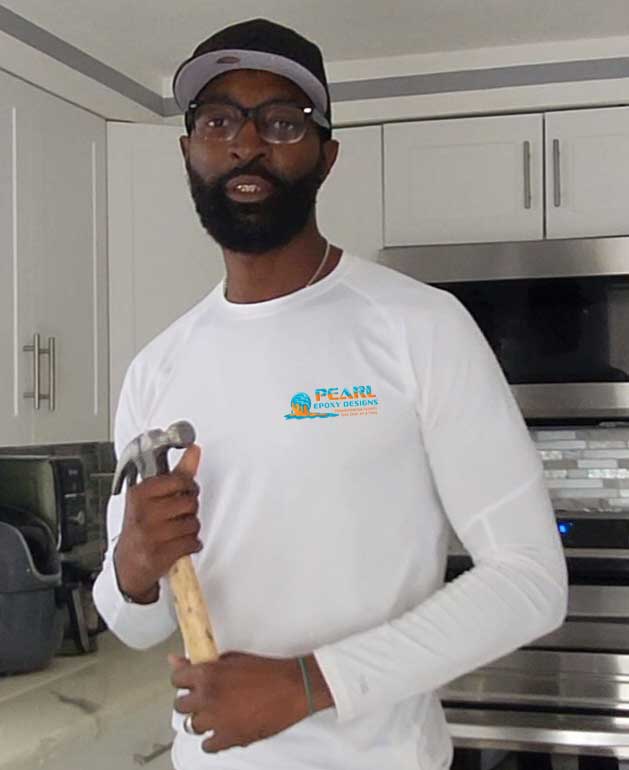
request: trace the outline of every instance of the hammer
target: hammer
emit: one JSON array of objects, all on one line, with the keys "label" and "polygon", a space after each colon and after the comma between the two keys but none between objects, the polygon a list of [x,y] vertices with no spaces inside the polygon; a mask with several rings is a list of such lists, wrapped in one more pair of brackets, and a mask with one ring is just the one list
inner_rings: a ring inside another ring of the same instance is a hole
[{"label": "hammer", "polygon": [[[218,656],[210,624],[208,611],[190,555],[181,558],[170,568],[168,575],[180,629],[192,664],[217,660]],[[124,450],[117,464],[111,494],[120,494],[125,478],[129,488],[135,484],[139,472],[143,479],[169,472],[167,453],[171,448],[186,448],[195,442],[195,432],[193,426],[185,421],[179,421],[169,426],[166,430],[154,429],[141,434],[131,441]]]}]

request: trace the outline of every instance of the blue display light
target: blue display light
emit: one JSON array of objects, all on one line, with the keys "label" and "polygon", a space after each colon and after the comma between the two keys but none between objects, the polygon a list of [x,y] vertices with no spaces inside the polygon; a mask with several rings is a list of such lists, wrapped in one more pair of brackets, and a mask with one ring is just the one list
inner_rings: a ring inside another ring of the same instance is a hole
[{"label": "blue display light", "polygon": [[564,534],[568,534],[573,525],[573,522],[559,522],[558,525],[559,532],[563,535]]}]

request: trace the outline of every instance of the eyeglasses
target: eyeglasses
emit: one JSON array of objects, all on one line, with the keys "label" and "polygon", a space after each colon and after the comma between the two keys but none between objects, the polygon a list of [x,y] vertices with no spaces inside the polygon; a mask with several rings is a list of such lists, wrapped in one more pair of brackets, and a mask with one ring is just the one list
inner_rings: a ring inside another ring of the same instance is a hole
[{"label": "eyeglasses", "polygon": [[201,139],[209,141],[225,142],[233,140],[238,134],[247,120],[252,119],[259,135],[264,141],[275,144],[291,144],[301,141],[305,135],[309,119],[326,129],[330,129],[330,123],[316,108],[299,106],[288,103],[271,102],[251,108],[244,108],[232,103],[210,102],[198,103],[194,102],[189,105],[186,120],[189,130],[194,132]]}]

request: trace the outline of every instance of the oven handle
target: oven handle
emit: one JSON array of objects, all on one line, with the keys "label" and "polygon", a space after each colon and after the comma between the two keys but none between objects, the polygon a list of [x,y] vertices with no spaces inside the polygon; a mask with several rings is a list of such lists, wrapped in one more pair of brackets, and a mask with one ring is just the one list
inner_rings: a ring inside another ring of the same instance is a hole
[{"label": "oven handle", "polygon": [[524,209],[531,209],[532,205],[531,178],[531,145],[530,141],[523,141],[524,185]]},{"label": "oven handle", "polygon": [[558,139],[553,139],[553,171],[554,193],[554,206],[559,208],[562,204],[561,195],[561,179],[560,156],[560,143]]},{"label": "oven handle", "polygon": [[444,706],[449,729],[456,747],[561,753],[580,753],[629,759],[629,717],[603,716],[595,714],[539,713],[468,708],[460,708],[447,702]]}]

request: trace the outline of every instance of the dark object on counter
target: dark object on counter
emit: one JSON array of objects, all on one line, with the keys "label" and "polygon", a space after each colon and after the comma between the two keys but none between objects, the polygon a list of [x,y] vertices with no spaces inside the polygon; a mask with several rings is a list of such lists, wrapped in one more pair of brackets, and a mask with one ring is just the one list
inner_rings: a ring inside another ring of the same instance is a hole
[{"label": "dark object on counter", "polygon": [[61,584],[61,569],[54,538],[49,526],[41,519],[25,511],[9,507],[0,508],[0,674],[20,673],[40,669],[48,665],[60,645],[63,633],[62,615],[57,603],[57,590]]}]

